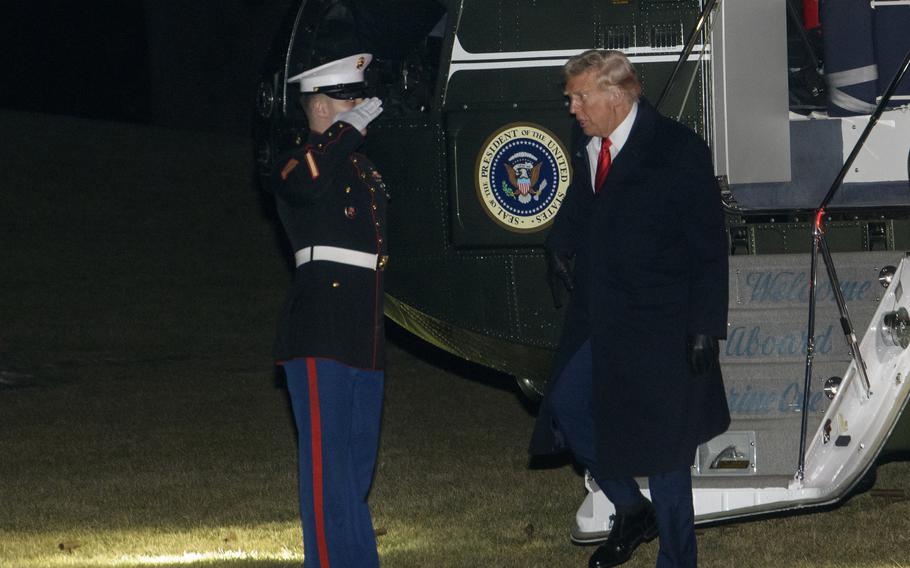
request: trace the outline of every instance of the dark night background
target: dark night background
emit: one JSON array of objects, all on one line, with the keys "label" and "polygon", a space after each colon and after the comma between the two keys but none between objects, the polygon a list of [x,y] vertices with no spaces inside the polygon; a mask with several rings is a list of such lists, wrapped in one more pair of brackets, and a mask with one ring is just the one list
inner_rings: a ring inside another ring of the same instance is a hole
[{"label": "dark night background", "polygon": [[0,85],[0,108],[151,125],[226,134],[249,135],[258,70],[267,53],[274,34],[291,0],[56,0],[37,3],[6,0],[0,4],[0,64],[5,73]]}]

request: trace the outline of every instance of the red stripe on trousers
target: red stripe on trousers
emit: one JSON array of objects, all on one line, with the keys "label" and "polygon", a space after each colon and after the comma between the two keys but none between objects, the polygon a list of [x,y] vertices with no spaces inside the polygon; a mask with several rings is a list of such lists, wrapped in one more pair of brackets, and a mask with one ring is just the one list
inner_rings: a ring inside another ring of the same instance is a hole
[{"label": "red stripe on trousers", "polygon": [[321,568],[329,568],[329,561],[327,544],[325,532],[325,525],[323,495],[323,474],[321,428],[316,362],[315,358],[306,358],[309,391],[310,409],[313,488],[315,518],[318,554]]}]

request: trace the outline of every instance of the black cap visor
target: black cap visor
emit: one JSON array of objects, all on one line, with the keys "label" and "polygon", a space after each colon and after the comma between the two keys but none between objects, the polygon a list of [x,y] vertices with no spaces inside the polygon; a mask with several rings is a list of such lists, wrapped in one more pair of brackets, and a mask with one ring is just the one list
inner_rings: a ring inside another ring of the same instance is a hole
[{"label": "black cap visor", "polygon": [[313,94],[323,94],[332,98],[342,100],[348,100],[360,98],[366,98],[368,93],[366,82],[359,82],[355,83],[350,83],[334,85],[321,86],[313,90]]}]

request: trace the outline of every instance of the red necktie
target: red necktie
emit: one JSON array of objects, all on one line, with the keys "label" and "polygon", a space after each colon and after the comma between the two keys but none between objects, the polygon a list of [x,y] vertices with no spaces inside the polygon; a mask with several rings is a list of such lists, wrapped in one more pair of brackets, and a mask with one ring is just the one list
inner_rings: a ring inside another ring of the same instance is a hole
[{"label": "red necktie", "polygon": [[607,138],[603,138],[600,150],[595,180],[595,193],[599,192],[608,174],[611,164],[611,155],[610,151],[611,141]]}]

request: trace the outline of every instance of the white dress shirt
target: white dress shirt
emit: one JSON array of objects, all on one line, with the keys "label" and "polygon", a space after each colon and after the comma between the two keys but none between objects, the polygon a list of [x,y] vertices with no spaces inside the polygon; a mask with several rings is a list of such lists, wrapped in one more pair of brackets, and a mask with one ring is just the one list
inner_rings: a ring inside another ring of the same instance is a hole
[{"label": "white dress shirt", "polygon": [[[624,119],[609,136],[611,144],[610,149],[611,161],[615,161],[616,157],[628,139],[632,126],[637,115],[638,104],[637,100],[632,106],[628,114]],[[590,166],[591,176],[591,184],[592,190],[596,190],[594,186],[600,151],[603,143],[603,138],[594,136],[589,142],[586,148]]]}]

